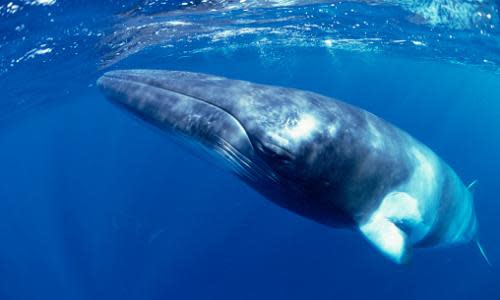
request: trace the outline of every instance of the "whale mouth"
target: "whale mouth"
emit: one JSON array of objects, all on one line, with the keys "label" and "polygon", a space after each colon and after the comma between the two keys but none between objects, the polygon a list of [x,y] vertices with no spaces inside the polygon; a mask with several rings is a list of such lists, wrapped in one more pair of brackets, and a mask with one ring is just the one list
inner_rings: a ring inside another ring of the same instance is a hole
[{"label": "whale mouth", "polygon": [[196,76],[201,77],[195,73],[168,71],[144,70],[121,70],[107,72],[97,80],[97,84],[107,99],[137,116],[163,130],[201,144],[240,164],[242,159],[251,157],[254,153],[253,146],[245,129],[239,120],[225,108],[223,104],[216,103],[207,97],[190,95],[190,86],[198,84]]}]

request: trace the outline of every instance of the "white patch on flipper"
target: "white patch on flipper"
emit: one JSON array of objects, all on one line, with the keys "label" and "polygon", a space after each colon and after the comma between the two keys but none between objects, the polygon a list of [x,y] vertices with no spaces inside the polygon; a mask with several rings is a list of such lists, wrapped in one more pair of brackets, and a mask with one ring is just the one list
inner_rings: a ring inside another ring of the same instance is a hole
[{"label": "white patch on flipper", "polygon": [[410,226],[414,226],[422,221],[422,216],[419,210],[417,200],[408,194],[403,192],[391,192],[383,199],[381,204],[375,213],[384,216],[390,220],[395,223],[401,223]]},{"label": "white patch on flipper", "polygon": [[401,264],[407,262],[411,256],[411,247],[408,246],[405,233],[401,230],[393,223],[384,217],[379,216],[375,216],[359,227],[364,236],[381,252],[390,259],[396,263]]},{"label": "white patch on flipper", "polygon": [[402,225],[410,229],[412,229],[419,225],[422,220],[421,214],[418,208],[418,201],[407,193],[399,192],[391,192],[383,199],[378,209],[374,211],[369,220],[360,226],[361,233],[385,255],[396,263],[405,263],[410,257],[411,243],[405,233],[399,228],[397,224]]}]

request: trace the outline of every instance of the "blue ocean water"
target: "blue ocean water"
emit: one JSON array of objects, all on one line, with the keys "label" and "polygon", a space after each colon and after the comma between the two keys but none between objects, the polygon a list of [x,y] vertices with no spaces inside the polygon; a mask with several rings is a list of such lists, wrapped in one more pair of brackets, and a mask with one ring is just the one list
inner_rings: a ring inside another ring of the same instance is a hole
[{"label": "blue ocean water", "polygon": [[[498,183],[500,164],[500,42],[498,3],[486,0],[376,1],[103,1],[18,0],[0,3],[0,299],[500,299],[500,257]],[[441,249],[418,249],[410,265],[398,266],[385,259],[357,233],[324,227],[278,207],[228,173],[186,151],[175,142],[112,106],[99,92],[94,81],[107,70],[141,68],[186,70],[314,91],[360,106],[399,126],[432,148],[455,169],[465,182],[480,180],[474,193],[482,243],[493,265],[487,265],[473,244]]]}]

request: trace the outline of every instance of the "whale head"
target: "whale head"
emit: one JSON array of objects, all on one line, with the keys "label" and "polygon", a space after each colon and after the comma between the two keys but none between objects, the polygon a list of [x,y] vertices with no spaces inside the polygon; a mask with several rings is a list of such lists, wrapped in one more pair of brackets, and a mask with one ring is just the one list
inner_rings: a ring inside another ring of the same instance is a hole
[{"label": "whale head", "polygon": [[[223,155],[233,160],[235,166],[240,164],[242,160],[252,156],[254,152],[254,148],[245,129],[237,118],[227,110],[223,103],[216,103],[212,97],[202,96],[192,93],[191,87],[195,87],[207,81],[199,75],[190,73],[146,70],[124,70],[105,73],[97,82],[98,86],[110,101],[129,112],[164,131],[181,138],[183,142],[197,145],[202,150],[208,149]],[[186,77],[190,78],[186,82]]]},{"label": "whale head", "polygon": [[255,84],[197,73],[156,70],[124,70],[107,72],[98,81],[98,85],[109,100],[149,123],[153,124],[163,130],[196,142],[214,151],[233,152],[241,158],[261,160],[275,169],[286,168],[298,162],[297,157],[307,152],[310,156],[312,149],[306,149],[315,144],[310,142],[319,135],[324,118],[314,106],[314,101],[305,98],[302,91]]},{"label": "whale head", "polygon": [[[266,195],[273,194],[288,193],[285,206],[293,211],[304,211],[303,204],[295,210],[292,198],[317,197],[313,193],[318,192],[318,179],[329,169],[324,158],[332,152],[331,143],[317,141],[329,141],[336,133],[335,123],[331,119],[333,106],[322,107],[325,96],[298,90],[262,85],[198,73],[157,70],[119,70],[105,73],[98,81],[98,86],[110,101],[162,130],[181,137],[183,141],[192,142],[211,153],[215,153],[241,178]],[[328,181],[319,183],[328,186]],[[323,206],[323,211],[330,211]]]}]

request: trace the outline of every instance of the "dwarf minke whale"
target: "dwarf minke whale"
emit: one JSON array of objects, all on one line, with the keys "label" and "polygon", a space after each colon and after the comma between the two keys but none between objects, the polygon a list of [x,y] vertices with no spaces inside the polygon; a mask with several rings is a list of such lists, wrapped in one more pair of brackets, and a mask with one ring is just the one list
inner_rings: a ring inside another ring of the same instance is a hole
[{"label": "dwarf minke whale", "polygon": [[405,132],[367,111],[340,101],[307,91],[259,84],[198,73],[156,70],[124,70],[105,73],[98,81],[98,86],[107,98],[112,102],[162,130],[192,142],[222,158],[229,170],[274,203],[297,214],[328,226],[353,229],[360,232],[375,248],[397,264],[409,261],[413,248],[456,244],[477,240],[478,226],[471,193],[452,169],[430,149]]}]

